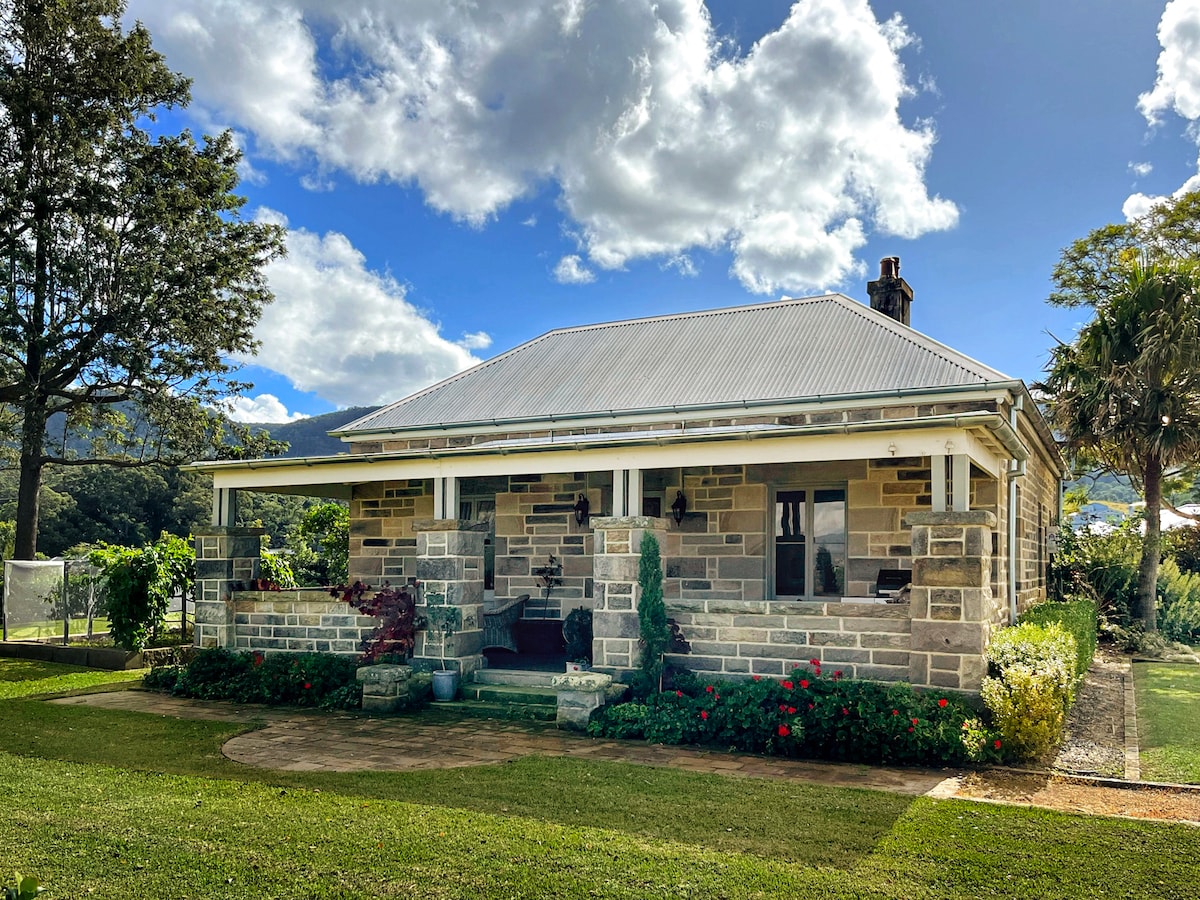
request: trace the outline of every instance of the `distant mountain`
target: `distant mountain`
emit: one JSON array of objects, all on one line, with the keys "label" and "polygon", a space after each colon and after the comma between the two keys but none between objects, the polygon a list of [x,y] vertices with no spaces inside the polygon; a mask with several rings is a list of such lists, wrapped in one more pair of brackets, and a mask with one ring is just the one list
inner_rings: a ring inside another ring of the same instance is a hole
[{"label": "distant mountain", "polygon": [[289,442],[289,451],[283,456],[294,457],[324,456],[348,452],[348,445],[339,439],[330,437],[326,433],[373,412],[380,407],[353,407],[286,423],[252,423],[248,426],[255,431],[267,431],[272,438]]}]

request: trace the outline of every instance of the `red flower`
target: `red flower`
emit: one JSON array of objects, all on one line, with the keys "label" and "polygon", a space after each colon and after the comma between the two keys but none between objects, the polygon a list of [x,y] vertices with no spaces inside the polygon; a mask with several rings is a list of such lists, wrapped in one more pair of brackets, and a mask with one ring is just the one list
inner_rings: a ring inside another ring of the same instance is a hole
[{"label": "red flower", "polygon": [[843,715],[849,715],[849,709],[845,707],[842,708]]},{"label": "red flower", "polygon": [[755,675],[751,678],[754,682],[758,682],[761,680],[761,676]]},{"label": "red flower", "polygon": [[784,712],[786,711],[786,707],[783,703],[779,705],[779,710],[780,712]]},{"label": "red flower", "polygon": [[811,665],[815,666],[819,666],[820,664],[820,660],[815,658],[814,658],[809,661]]},{"label": "red flower", "polygon": [[809,681],[806,679],[801,679],[799,683],[802,689],[807,689],[809,686]]},{"label": "red flower", "polygon": [[677,690],[676,693],[677,697],[683,697],[683,693],[681,690]]},{"label": "red flower", "polygon": [[701,716],[702,720],[706,720],[709,716],[708,712],[706,710],[702,710],[700,713],[700,718]]},{"label": "red flower", "polygon": [[894,716],[898,716],[899,714],[898,710],[897,709],[893,709],[892,714]]},{"label": "red flower", "polygon": [[908,728],[908,732],[912,732],[914,731],[914,727],[913,726],[909,726]]},{"label": "red flower", "polygon": [[948,701],[946,698],[942,698],[938,700],[938,705],[940,708],[944,708],[948,705]]},{"label": "red flower", "polygon": [[305,690],[311,689],[312,686],[310,682],[305,682],[303,686]]},{"label": "red flower", "polygon": [[810,710],[814,709],[814,704],[810,702],[808,705],[808,709]]},{"label": "red flower", "polygon": [[919,719],[914,717],[911,721],[914,726],[918,724],[919,724]]},{"label": "red flower", "polygon": [[1001,748],[1001,740],[997,738],[994,742],[994,746],[997,750]]},{"label": "red flower", "polygon": [[711,693],[715,692],[714,691],[714,686],[710,685],[709,685],[707,686],[706,687],[706,692]]},{"label": "red flower", "polygon": [[794,689],[794,683],[791,681],[783,681],[782,686],[784,689],[789,691]]},{"label": "red flower", "polygon": [[785,737],[789,735],[790,731],[789,727],[785,724],[786,725],[780,725],[778,729],[778,734]]},{"label": "red flower", "polygon": [[795,707],[788,707],[787,710],[788,714],[795,714],[797,710],[796,709]]},{"label": "red flower", "polygon": [[819,666],[814,670],[814,675],[819,676],[821,675],[821,670]]},{"label": "red flower", "polygon": [[252,664],[254,667],[258,667],[262,665],[264,660],[264,657],[262,653],[256,651],[253,655]]},{"label": "red flower", "polygon": [[720,699],[720,695],[719,694],[715,694],[714,696],[714,700],[718,700]]},{"label": "red flower", "polygon": [[843,676],[843,672],[840,670],[835,670],[833,676],[835,680],[839,679]]}]

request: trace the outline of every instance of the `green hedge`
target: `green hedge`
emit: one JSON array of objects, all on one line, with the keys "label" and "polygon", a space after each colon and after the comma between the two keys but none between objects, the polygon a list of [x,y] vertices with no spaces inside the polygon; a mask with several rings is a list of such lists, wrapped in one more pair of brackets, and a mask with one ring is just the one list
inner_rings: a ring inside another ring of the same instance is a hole
[{"label": "green hedge", "polygon": [[986,730],[966,701],[958,695],[915,691],[911,686],[845,679],[839,670],[825,675],[815,660],[808,669],[796,669],[788,679],[757,678],[735,681],[712,680],[688,673],[675,677],[675,690],[651,694],[644,703],[628,703],[600,708],[593,716],[587,731],[594,736],[617,738],[642,738],[656,743],[695,744],[766,754],[892,764],[935,765],[998,759],[1003,745]]},{"label": "green hedge", "polygon": [[357,660],[328,653],[265,654],[214,649],[201,650],[186,667],[157,667],[145,678],[144,687],[190,698],[276,705],[335,708],[358,708],[361,704],[361,687],[356,680]]},{"label": "green hedge", "polygon": [[1078,679],[1079,654],[1075,638],[1058,621],[1050,621],[1043,625],[1027,622],[1003,629],[995,634],[987,650],[989,673],[983,680],[981,695],[991,714],[993,721],[1010,756],[1019,759],[1034,759],[1044,756],[1061,741],[1065,721]]},{"label": "green hedge", "polygon": [[1018,618],[1018,624],[1046,625],[1053,622],[1060,624],[1076,641],[1076,659],[1074,670],[1077,677],[1082,677],[1090,666],[1097,648],[1098,618],[1097,604],[1089,598],[1073,598],[1068,600],[1045,602],[1029,608]]}]

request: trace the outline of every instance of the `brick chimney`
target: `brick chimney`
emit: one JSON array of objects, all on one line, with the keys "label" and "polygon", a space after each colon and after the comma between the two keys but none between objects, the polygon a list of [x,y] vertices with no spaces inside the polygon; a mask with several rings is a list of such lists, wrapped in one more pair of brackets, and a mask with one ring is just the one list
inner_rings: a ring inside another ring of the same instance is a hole
[{"label": "brick chimney", "polygon": [[871,307],[887,315],[906,326],[910,326],[910,308],[913,297],[913,291],[906,281],[900,276],[900,257],[886,257],[880,261],[880,276],[878,280],[868,282],[867,287]]}]

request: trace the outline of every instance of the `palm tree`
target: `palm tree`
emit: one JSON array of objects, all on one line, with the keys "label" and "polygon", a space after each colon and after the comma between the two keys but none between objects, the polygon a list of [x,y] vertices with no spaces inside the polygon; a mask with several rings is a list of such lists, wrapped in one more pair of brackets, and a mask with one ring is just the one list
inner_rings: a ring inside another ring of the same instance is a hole
[{"label": "palm tree", "polygon": [[1069,451],[1116,473],[1128,475],[1146,501],[1146,526],[1138,577],[1136,616],[1147,630],[1155,630],[1156,583],[1160,556],[1160,516],[1163,473],[1200,459],[1200,267],[1195,260],[1161,260],[1153,263],[1144,258],[1119,269],[1116,282],[1071,344],[1061,343],[1051,351],[1051,362],[1042,388],[1049,395],[1052,420]]}]

